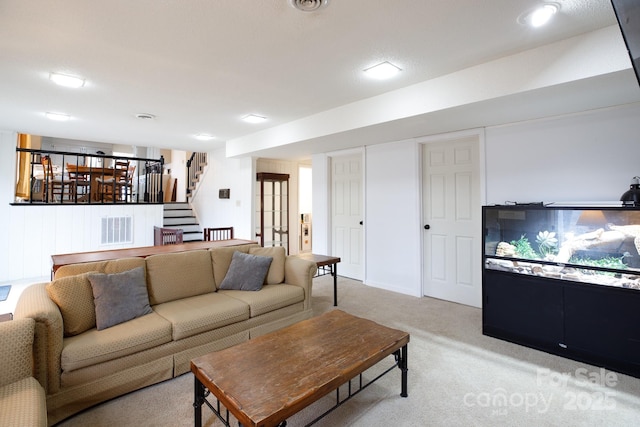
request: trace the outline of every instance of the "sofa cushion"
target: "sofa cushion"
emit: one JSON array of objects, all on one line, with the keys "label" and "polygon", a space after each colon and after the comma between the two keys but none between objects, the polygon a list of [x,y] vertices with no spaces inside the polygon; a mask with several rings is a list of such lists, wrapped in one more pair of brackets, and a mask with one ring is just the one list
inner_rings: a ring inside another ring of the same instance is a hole
[{"label": "sofa cushion", "polygon": [[46,285],[46,291],[49,296],[56,304],[59,308],[63,319],[64,335],[71,336],[79,334],[95,327],[96,323],[95,310],[92,289],[88,277],[89,273],[85,273],[72,276],[68,276],[56,279]]},{"label": "sofa cushion", "polygon": [[64,339],[61,357],[61,366],[64,371],[71,371],[122,357],[155,347],[171,341],[172,331],[171,323],[156,313],[152,313],[114,326],[100,331],[92,329],[82,334]]},{"label": "sofa cushion", "polygon": [[225,277],[232,260],[233,253],[237,251],[248,254],[251,247],[260,247],[256,244],[248,244],[246,245],[241,245],[226,247],[217,247],[209,249],[213,266],[214,277],[216,286],[220,285]]},{"label": "sofa cushion", "polygon": [[194,250],[184,252],[153,255],[146,258],[147,264],[147,275],[150,305],[154,305],[193,296],[214,292],[215,288],[212,265],[210,254],[207,250]]},{"label": "sofa cushion", "polygon": [[131,270],[119,273],[110,274],[98,273],[89,273],[88,278],[92,286],[96,316],[96,326],[99,331],[152,312],[149,301],[143,267],[138,267]]},{"label": "sofa cushion", "polygon": [[272,261],[264,284],[278,284],[283,282],[285,277],[285,263],[286,255],[285,248],[281,246],[274,247],[251,247],[248,254],[272,257]]},{"label": "sofa cushion", "polygon": [[226,275],[218,289],[230,289],[248,291],[256,291],[260,290],[265,281],[272,259],[271,257],[253,255],[240,252],[234,252],[231,263]]},{"label": "sofa cushion", "polygon": [[218,290],[219,293],[238,299],[249,305],[250,309],[250,315],[252,318],[284,307],[304,301],[305,294],[303,288],[295,285],[279,284],[277,285],[265,285],[259,292],[248,292],[236,290]]},{"label": "sofa cushion", "polygon": [[185,338],[228,325],[249,319],[249,306],[243,302],[218,293],[210,293],[201,295],[168,302],[154,306],[154,312],[171,322],[173,330],[173,341]]}]

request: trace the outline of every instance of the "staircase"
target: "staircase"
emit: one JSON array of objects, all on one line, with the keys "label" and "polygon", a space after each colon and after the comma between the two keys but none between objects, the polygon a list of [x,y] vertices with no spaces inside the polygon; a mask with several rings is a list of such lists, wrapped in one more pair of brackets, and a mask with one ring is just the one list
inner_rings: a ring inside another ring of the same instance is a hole
[{"label": "staircase", "polygon": [[207,164],[207,154],[203,153],[193,152],[186,164],[187,168],[187,201],[191,201],[195,191],[196,190],[201,177]]},{"label": "staircase", "polygon": [[179,202],[164,203],[163,226],[166,228],[183,229],[183,242],[194,241],[203,241],[203,233],[190,205],[187,203]]}]

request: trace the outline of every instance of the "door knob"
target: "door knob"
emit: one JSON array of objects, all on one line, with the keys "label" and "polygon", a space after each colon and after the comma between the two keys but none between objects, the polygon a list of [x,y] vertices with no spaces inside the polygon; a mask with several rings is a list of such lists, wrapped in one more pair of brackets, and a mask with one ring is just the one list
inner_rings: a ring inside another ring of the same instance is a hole
[{"label": "door knob", "polygon": [[427,230],[431,229],[430,228],[430,226],[431,225],[428,224],[424,225],[424,229]]},{"label": "door knob", "polygon": [[362,225],[363,225],[363,221],[360,221],[359,224]]}]

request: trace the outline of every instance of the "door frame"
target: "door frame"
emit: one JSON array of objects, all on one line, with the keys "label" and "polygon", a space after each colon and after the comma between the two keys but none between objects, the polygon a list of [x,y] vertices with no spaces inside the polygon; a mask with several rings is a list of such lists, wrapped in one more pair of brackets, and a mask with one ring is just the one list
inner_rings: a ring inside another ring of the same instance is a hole
[{"label": "door frame", "polygon": [[363,229],[361,247],[360,249],[362,257],[362,268],[361,275],[363,283],[366,283],[366,235],[364,228],[366,225],[366,174],[365,147],[358,147],[358,148],[329,152],[325,153],[327,160],[328,175],[327,178],[327,186],[328,190],[327,195],[328,220],[327,235],[327,249],[332,253],[333,243],[333,225],[334,221],[333,214],[333,159],[341,157],[360,156],[361,164],[361,189],[362,199],[361,201],[363,217]]},{"label": "door frame", "polygon": [[[420,157],[422,160],[426,144],[440,143],[457,140],[462,138],[475,136],[478,138],[479,166],[479,185],[480,189],[479,200],[480,205],[476,207],[480,212],[482,206],[486,204],[486,161],[485,128],[476,128],[472,129],[416,138],[416,142],[420,145]],[[424,233],[421,233],[420,242],[420,254],[421,258],[420,267],[420,275],[421,281],[420,286],[421,292],[421,296],[425,298],[425,277],[424,254],[425,237]],[[425,214],[423,210],[424,202],[423,197],[424,193],[423,178],[425,163],[421,160],[419,166],[419,181],[420,221],[424,221]],[[482,254],[478,252],[477,256],[481,258]]]}]

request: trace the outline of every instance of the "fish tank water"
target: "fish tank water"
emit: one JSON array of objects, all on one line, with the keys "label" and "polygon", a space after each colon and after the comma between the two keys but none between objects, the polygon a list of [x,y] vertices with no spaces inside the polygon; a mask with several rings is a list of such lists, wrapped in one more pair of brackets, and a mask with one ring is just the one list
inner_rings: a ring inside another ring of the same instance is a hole
[{"label": "fish tank water", "polygon": [[620,287],[640,290],[640,209],[628,207],[584,207],[511,205],[483,206],[484,246],[484,259],[485,269],[504,271],[520,274],[547,277],[599,285]]}]

